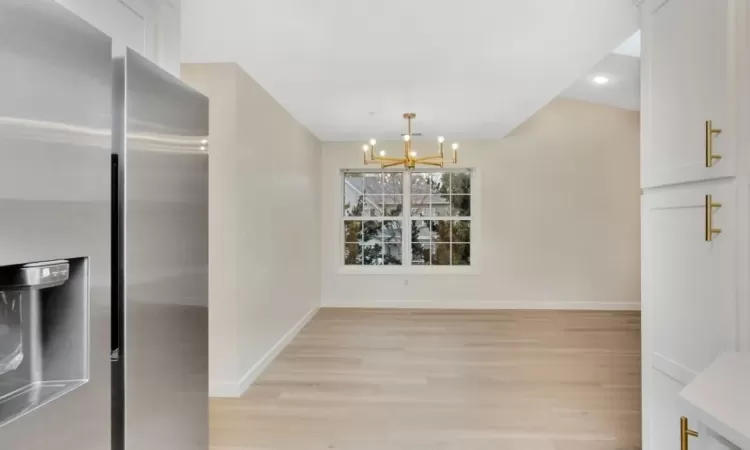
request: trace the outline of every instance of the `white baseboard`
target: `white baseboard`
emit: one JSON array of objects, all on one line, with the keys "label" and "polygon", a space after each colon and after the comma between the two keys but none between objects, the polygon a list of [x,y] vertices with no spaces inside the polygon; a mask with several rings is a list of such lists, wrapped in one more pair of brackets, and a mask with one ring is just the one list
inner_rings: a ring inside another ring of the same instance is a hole
[{"label": "white baseboard", "polygon": [[499,310],[507,309],[512,310],[590,310],[613,311],[641,311],[641,303],[607,302],[563,302],[541,301],[411,301],[395,301],[385,300],[383,301],[365,301],[354,303],[331,301],[324,301],[322,307],[337,308],[392,308],[415,309],[438,309]]},{"label": "white baseboard", "polygon": [[209,390],[210,397],[241,397],[244,393],[262,373],[268,366],[296,336],[315,315],[319,308],[314,308],[305,315],[270,348],[237,382],[224,382],[212,383]]},{"label": "white baseboard", "polygon": [[221,381],[223,382],[209,382],[209,397],[240,397],[241,395],[239,392],[239,383],[237,382]]}]

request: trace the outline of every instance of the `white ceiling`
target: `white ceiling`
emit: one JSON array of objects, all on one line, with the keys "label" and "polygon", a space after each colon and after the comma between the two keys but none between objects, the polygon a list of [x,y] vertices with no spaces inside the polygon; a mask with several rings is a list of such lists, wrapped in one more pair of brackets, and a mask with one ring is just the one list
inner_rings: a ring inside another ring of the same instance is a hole
[{"label": "white ceiling", "polygon": [[502,137],[563,91],[638,29],[638,13],[631,0],[473,0],[451,1],[420,0],[183,0],[183,62],[237,62],[295,117],[323,141],[397,138],[403,130],[402,112],[417,112],[416,130],[431,135],[443,134],[449,139],[489,139]]},{"label": "white ceiling", "polygon": [[[561,94],[562,97],[570,98],[608,105],[631,110],[640,110],[640,59],[635,57],[612,53],[605,58],[580,78]],[[606,85],[599,85],[593,82],[593,78],[600,75],[608,77],[609,81]]]}]

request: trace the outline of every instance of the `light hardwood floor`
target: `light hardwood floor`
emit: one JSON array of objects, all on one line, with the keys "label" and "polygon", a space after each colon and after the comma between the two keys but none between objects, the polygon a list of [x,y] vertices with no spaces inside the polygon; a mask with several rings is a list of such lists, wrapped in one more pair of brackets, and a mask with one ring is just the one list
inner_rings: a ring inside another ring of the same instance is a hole
[{"label": "light hardwood floor", "polygon": [[640,314],[632,312],[358,310],[322,309],[241,399],[214,399],[211,403],[211,439],[213,450],[632,450],[640,448]]}]

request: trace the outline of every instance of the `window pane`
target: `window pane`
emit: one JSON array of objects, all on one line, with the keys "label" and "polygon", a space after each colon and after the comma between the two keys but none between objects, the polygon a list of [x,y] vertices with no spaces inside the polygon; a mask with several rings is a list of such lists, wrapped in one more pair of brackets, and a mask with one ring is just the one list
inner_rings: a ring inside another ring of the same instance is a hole
[{"label": "window pane", "polygon": [[364,196],[358,195],[351,193],[347,190],[344,200],[344,215],[346,216],[357,217],[362,216],[363,210],[363,206]]},{"label": "window pane", "polygon": [[459,243],[467,243],[471,242],[470,237],[470,233],[471,221],[462,220],[453,221],[452,234],[452,242]]},{"label": "window pane", "polygon": [[421,244],[412,243],[411,249],[412,265],[430,265],[430,244]]},{"label": "window pane", "polygon": [[384,265],[402,265],[402,246],[399,242],[399,244],[386,244],[384,254]]},{"label": "window pane", "polygon": [[430,179],[428,173],[423,173],[413,172],[409,175],[411,176],[411,194],[430,194]]},{"label": "window pane", "polygon": [[424,243],[429,244],[432,239],[431,237],[432,233],[431,229],[432,223],[428,220],[413,220],[411,224],[411,231],[412,243]]},{"label": "window pane", "polygon": [[471,216],[471,195],[453,195],[451,198],[452,207],[451,210],[451,216],[461,216],[466,217]]},{"label": "window pane", "polygon": [[383,194],[383,173],[364,173],[364,195]]},{"label": "window pane", "polygon": [[345,244],[344,251],[344,257],[345,265],[362,265],[362,253],[360,244]]},{"label": "window pane", "polygon": [[431,172],[430,175],[430,192],[433,194],[448,194],[450,191],[450,173]]},{"label": "window pane", "polygon": [[383,224],[382,233],[384,242],[387,243],[393,242],[394,243],[400,243],[402,240],[402,221],[384,221]]},{"label": "window pane", "polygon": [[430,216],[430,206],[429,202],[430,196],[426,194],[420,195],[411,195],[411,215],[417,217]]},{"label": "window pane", "polygon": [[437,220],[433,222],[433,227],[434,231],[433,236],[433,240],[436,242],[451,242],[451,221],[447,220]]},{"label": "window pane", "polygon": [[432,256],[432,265],[450,265],[451,261],[450,252],[450,244],[436,244],[433,251]]},{"label": "window pane", "polygon": [[451,186],[451,192],[455,194],[470,194],[471,189],[471,173],[468,171],[464,172],[452,173]]},{"label": "window pane", "polygon": [[398,216],[402,216],[403,212],[403,195],[385,195],[385,215],[391,217]]},{"label": "window pane", "polygon": [[344,175],[345,188],[354,192],[360,195],[364,194],[364,188],[363,173],[354,173],[346,172]]},{"label": "window pane", "polygon": [[363,253],[363,259],[364,265],[383,265],[383,248],[382,244],[378,243],[373,245],[362,245]]},{"label": "window pane", "polygon": [[452,244],[452,261],[453,265],[470,265],[470,244]]},{"label": "window pane", "polygon": [[362,215],[366,217],[378,217],[382,216],[384,211],[384,207],[383,203],[384,199],[382,195],[373,196],[371,195],[365,195],[364,198],[364,206],[363,210]]},{"label": "window pane", "polygon": [[435,194],[431,196],[431,212],[432,216],[440,217],[441,216],[450,216],[450,194]]},{"label": "window pane", "polygon": [[344,221],[345,227],[344,233],[345,235],[345,242],[352,243],[361,242],[362,238],[362,221]]},{"label": "window pane", "polygon": [[385,194],[403,194],[403,173],[397,172],[385,172],[383,175],[383,186]]},{"label": "window pane", "polygon": [[363,242],[369,244],[373,244],[382,241],[382,222],[378,221],[364,221],[363,238]]},{"label": "window pane", "polygon": [[[403,256],[404,222],[399,219],[409,214],[404,211],[404,186],[406,173],[399,171],[384,171],[380,172],[344,172],[344,191],[343,196],[344,218],[344,260],[346,265],[403,265]],[[425,264],[429,264],[430,254],[429,250],[431,222],[424,222],[421,229],[415,229],[417,234],[422,234],[422,240],[427,243],[426,254],[423,255]],[[424,213],[429,214],[430,202],[429,202],[431,175],[425,174],[421,179],[421,188],[424,193]],[[371,217],[371,220],[355,219],[361,217]]]}]

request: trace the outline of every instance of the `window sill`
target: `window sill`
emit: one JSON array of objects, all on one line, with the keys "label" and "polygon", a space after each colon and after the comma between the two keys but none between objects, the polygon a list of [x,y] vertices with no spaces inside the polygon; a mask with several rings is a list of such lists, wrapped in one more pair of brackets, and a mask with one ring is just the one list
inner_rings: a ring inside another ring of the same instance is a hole
[{"label": "window sill", "polygon": [[383,275],[397,276],[412,275],[425,275],[456,276],[479,275],[479,271],[477,267],[471,266],[462,266],[458,267],[444,266],[405,266],[340,266],[336,273],[340,275],[370,275],[374,276]]}]

